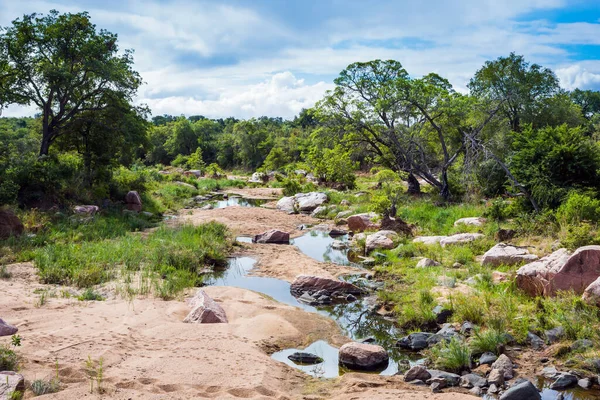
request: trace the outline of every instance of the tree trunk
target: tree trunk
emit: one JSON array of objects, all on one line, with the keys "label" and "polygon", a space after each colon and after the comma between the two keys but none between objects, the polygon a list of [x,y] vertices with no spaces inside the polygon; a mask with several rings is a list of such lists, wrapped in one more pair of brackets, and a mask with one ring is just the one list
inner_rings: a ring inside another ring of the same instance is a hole
[{"label": "tree trunk", "polygon": [[440,194],[445,201],[449,201],[451,195],[448,180],[447,171],[443,169],[441,176],[442,185],[440,190]]},{"label": "tree trunk", "polygon": [[39,156],[44,156],[48,155],[50,144],[51,133],[50,132],[48,128],[49,127],[44,127],[42,140],[40,148]]},{"label": "tree trunk", "polygon": [[416,177],[411,173],[410,173],[408,177],[408,194],[417,195],[421,194],[420,184]]}]

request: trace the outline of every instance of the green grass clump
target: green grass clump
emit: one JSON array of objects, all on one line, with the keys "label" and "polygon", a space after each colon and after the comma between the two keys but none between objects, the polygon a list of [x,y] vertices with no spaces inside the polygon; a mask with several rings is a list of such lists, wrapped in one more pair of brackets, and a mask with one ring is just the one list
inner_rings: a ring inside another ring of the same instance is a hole
[{"label": "green grass clump", "polygon": [[45,395],[46,394],[57,393],[60,389],[60,383],[57,379],[45,380],[41,379],[37,379],[30,383],[30,387],[33,393],[37,396]]},{"label": "green grass clump", "polygon": [[470,348],[473,354],[482,354],[486,352],[491,352],[499,355],[500,344],[501,345],[505,344],[507,339],[505,334],[503,332],[493,329],[489,329],[482,331],[475,331],[474,335],[471,339],[469,343]]},{"label": "green grass clump", "polygon": [[437,368],[446,371],[458,373],[470,370],[471,366],[471,350],[468,345],[464,342],[453,337],[449,342],[443,341],[428,350],[429,357]]},{"label": "green grass clump", "polygon": [[0,371],[16,371],[19,365],[19,357],[15,350],[6,345],[0,345]]},{"label": "green grass clump", "polygon": [[103,296],[96,292],[91,288],[87,288],[82,294],[78,296],[78,300],[81,301],[100,301],[104,300]]}]

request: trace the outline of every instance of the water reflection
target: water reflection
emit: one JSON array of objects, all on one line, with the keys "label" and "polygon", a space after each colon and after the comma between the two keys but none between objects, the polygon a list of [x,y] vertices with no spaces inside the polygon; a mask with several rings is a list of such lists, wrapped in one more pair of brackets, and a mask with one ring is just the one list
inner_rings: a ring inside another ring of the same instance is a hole
[{"label": "water reflection", "polygon": [[226,208],[231,206],[252,207],[257,207],[268,202],[268,200],[260,199],[253,199],[238,197],[229,197],[229,198],[215,201],[213,204],[214,209]]},{"label": "water reflection", "polygon": [[340,249],[334,248],[334,244],[344,243],[347,247],[349,240],[348,235],[344,235],[333,238],[326,232],[317,230],[313,230],[300,237],[291,240],[290,244],[297,246],[301,252],[314,259],[321,262],[329,262],[341,265],[349,265],[353,264],[348,258],[348,247]]}]

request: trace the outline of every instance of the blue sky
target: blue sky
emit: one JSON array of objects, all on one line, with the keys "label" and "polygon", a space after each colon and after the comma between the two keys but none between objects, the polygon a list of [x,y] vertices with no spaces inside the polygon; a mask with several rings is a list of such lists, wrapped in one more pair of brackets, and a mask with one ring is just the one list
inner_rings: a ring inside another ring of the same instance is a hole
[{"label": "blue sky", "polygon": [[[329,89],[338,73],[350,63],[378,58],[399,60],[414,77],[434,71],[449,79],[457,90],[466,92],[466,84],[475,71],[487,60],[507,55],[512,51],[525,56],[527,60],[553,68],[566,89],[580,88],[600,90],[600,0],[381,0],[369,2],[362,0],[232,0],[211,1],[149,0],[140,1],[0,0],[0,25],[5,26],[25,13],[44,12],[54,9],[64,12],[88,11],[97,26],[118,33],[121,48],[134,48],[136,65],[145,82],[136,101],[148,104],[155,114],[201,114],[211,117],[235,116],[241,118],[265,115],[292,118],[302,107],[310,107]],[[32,114],[32,109],[11,107],[3,115]]]}]

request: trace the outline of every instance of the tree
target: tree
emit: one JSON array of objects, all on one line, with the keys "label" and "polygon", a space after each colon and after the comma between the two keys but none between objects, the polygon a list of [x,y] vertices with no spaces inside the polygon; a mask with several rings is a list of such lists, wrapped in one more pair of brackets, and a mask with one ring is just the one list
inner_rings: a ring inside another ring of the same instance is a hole
[{"label": "tree", "polygon": [[13,21],[11,26],[2,29],[0,36],[0,105],[5,106],[11,103],[24,104],[34,104],[40,109],[42,117],[42,137],[39,154],[47,155],[51,144],[59,137],[72,131],[72,126],[77,121],[80,114],[105,110],[110,107],[111,100],[116,94],[127,101],[131,101],[141,83],[140,75],[132,69],[132,51],[126,50],[119,55],[116,35],[104,30],[97,30],[86,12],[61,14],[53,9],[48,15],[30,14]]},{"label": "tree", "polygon": [[600,113],[600,91],[596,91],[575,89],[575,90],[571,92],[571,98],[575,104],[580,105],[582,113],[585,118],[590,119],[595,115]]},{"label": "tree", "polygon": [[472,95],[502,104],[500,110],[508,119],[512,130],[519,132],[523,124],[530,123],[535,115],[540,101],[553,96],[559,91],[559,80],[551,69],[544,68],[537,64],[530,64],[521,56],[512,53],[507,57],[500,57],[496,60],[486,62],[482,68],[477,71],[468,85]]}]

